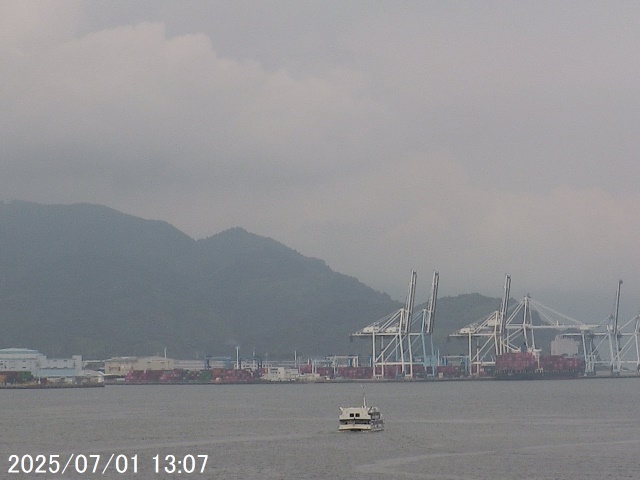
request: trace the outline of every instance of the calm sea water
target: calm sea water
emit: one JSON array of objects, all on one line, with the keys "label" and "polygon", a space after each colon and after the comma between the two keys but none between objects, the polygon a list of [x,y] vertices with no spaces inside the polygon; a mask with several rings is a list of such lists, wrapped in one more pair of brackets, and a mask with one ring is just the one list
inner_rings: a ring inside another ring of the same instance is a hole
[{"label": "calm sea water", "polygon": [[[640,479],[640,378],[574,381],[390,383],[365,385],[368,403],[378,405],[386,419],[386,430],[378,433],[337,433],[338,407],[361,402],[361,384],[162,386],[109,386],[99,389],[0,391],[0,478],[98,478],[143,479],[166,478],[213,479],[469,479]],[[59,455],[62,465],[73,455],[66,473],[10,474],[9,455],[18,455],[21,462],[15,469],[30,468],[28,454],[35,459],[37,454],[46,455],[45,469],[50,468],[49,455]],[[121,455],[119,467],[124,470],[124,456],[128,458],[127,472],[119,474],[111,463],[104,476],[102,470],[111,454]],[[182,462],[173,474],[162,473],[166,455],[173,455]],[[89,460],[86,473],[79,475],[84,459],[83,455]],[[95,455],[101,455],[96,473],[92,473]],[[162,460],[159,473],[155,473],[155,456]],[[209,455],[203,473],[199,473],[204,459],[197,455]],[[186,474],[182,469],[192,470],[191,455],[195,461],[195,472]],[[133,456],[137,454],[137,473],[133,473]]]}]

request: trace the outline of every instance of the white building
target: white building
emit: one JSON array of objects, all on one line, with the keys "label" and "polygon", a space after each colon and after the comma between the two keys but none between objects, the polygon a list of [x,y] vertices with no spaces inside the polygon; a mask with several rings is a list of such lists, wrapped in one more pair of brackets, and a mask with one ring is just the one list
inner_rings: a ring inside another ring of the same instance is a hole
[{"label": "white building", "polygon": [[[104,361],[104,374],[109,377],[125,377],[130,371],[158,371],[173,370],[176,366],[176,361],[170,358],[158,356],[152,356],[148,357],[115,357]],[[203,362],[199,362],[201,369]]]},{"label": "white building", "polygon": [[83,372],[82,356],[78,355],[63,359],[55,358],[49,359],[44,355],[35,350],[20,348],[9,348],[5,349],[0,349],[0,372],[30,372],[33,377],[40,379],[49,379],[54,380],[69,379],[73,380],[79,377],[86,377],[86,373]]},{"label": "white building", "polygon": [[281,367],[269,367],[266,369],[266,373],[263,378],[268,381],[277,382],[285,382],[296,381],[300,377],[298,369],[293,368]]},{"label": "white building", "polygon": [[35,375],[35,372],[40,369],[42,364],[46,361],[46,357],[35,350],[20,348],[8,348],[0,350],[0,371],[28,371]]},{"label": "white building", "polygon": [[137,357],[115,357],[105,360],[104,365],[104,373],[106,376],[121,377],[126,376],[129,372],[133,370],[134,365],[137,360]]},{"label": "white building", "polygon": [[133,370],[140,371],[145,371],[149,370],[156,371],[173,370],[175,367],[175,363],[174,359],[158,356],[151,356],[149,357],[143,357],[139,358],[134,362],[133,366]]}]

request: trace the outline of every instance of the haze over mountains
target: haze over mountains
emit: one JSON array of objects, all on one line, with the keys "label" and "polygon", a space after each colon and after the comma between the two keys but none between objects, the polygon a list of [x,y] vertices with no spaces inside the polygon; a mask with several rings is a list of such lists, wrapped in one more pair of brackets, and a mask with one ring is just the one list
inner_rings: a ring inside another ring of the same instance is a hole
[{"label": "haze over mountains", "polygon": [[[176,358],[201,358],[205,355],[231,355],[239,345],[242,355],[292,356],[294,350],[303,355],[370,353],[368,343],[361,340],[350,342],[349,334],[401,307],[401,303],[361,283],[357,279],[331,270],[322,260],[306,257],[274,240],[236,228],[196,241],[165,222],[140,219],[103,206],[85,204],[63,205],[42,205],[25,202],[0,203],[0,348],[20,346],[37,349],[50,356],[81,354],[87,358],[104,358],[115,355],[151,355],[165,352]],[[501,300],[471,294],[439,299],[434,340],[444,351],[463,352],[466,346],[445,343],[446,334],[497,309]],[[427,290],[431,272],[419,272],[419,288]]]}]

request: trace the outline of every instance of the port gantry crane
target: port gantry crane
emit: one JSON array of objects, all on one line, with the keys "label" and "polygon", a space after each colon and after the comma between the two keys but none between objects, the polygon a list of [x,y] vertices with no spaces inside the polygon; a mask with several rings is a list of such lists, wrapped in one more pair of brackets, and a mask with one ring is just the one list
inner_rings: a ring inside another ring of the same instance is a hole
[{"label": "port gantry crane", "polygon": [[[579,334],[585,357],[587,374],[594,374],[599,367],[605,370],[609,370],[612,375],[617,376],[624,372],[631,372],[640,374],[640,314],[621,325],[619,319],[619,306],[623,281],[619,279],[616,291],[615,302],[612,313],[599,324],[586,328]],[[562,336],[577,337],[577,333],[567,333]],[[607,353],[607,357],[601,357],[600,352]]]},{"label": "port gantry crane", "polygon": [[621,370],[632,370],[640,373],[640,315],[619,327],[618,310],[622,280],[618,284],[614,313],[603,323],[595,325],[581,322],[556,311],[534,300],[528,294],[509,312],[509,296],[511,280],[508,274],[505,280],[504,296],[502,300],[500,310],[496,311],[479,321],[466,326],[449,335],[450,337],[467,339],[470,374],[477,374],[482,367],[494,365],[495,356],[510,352],[519,351],[524,347],[528,350],[537,350],[535,332],[539,330],[556,330],[561,337],[572,338],[579,341],[585,361],[585,373],[593,376],[599,366],[610,370],[613,375],[618,375]]},{"label": "port gantry crane", "polygon": [[[431,372],[433,376],[437,362],[434,355],[433,342],[431,336],[434,326],[439,278],[438,272],[434,271],[430,298],[426,307],[417,313],[413,313],[415,298],[417,274],[414,269],[411,274],[405,306],[385,317],[371,324],[352,334],[351,337],[371,338],[372,352],[372,367],[374,377],[385,377],[385,369],[396,371],[402,377],[413,378],[416,372],[415,366],[420,364],[423,372],[427,372],[428,367],[432,368]],[[427,346],[427,336],[429,341],[429,353]]]},{"label": "port gantry crane", "polygon": [[621,326],[618,331],[618,353],[619,363],[618,367],[620,372],[625,370],[629,371],[633,369],[640,375],[640,314],[636,316]]}]

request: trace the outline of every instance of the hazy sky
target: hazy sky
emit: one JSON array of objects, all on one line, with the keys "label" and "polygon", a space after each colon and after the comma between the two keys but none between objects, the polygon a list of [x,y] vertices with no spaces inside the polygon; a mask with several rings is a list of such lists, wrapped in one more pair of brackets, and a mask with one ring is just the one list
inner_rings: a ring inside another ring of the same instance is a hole
[{"label": "hazy sky", "polygon": [[273,238],[401,300],[412,269],[418,270],[418,300],[425,300],[434,268],[440,271],[440,295],[474,292],[501,297],[505,273],[512,276],[512,296],[527,294],[557,310],[584,320],[600,320],[611,313],[618,278],[623,278],[622,312],[630,317],[640,311],[640,2],[472,1],[187,1],[29,2],[0,0],[0,201],[26,200],[44,203],[94,202],[145,218],[165,220],[196,239],[236,226]]}]

